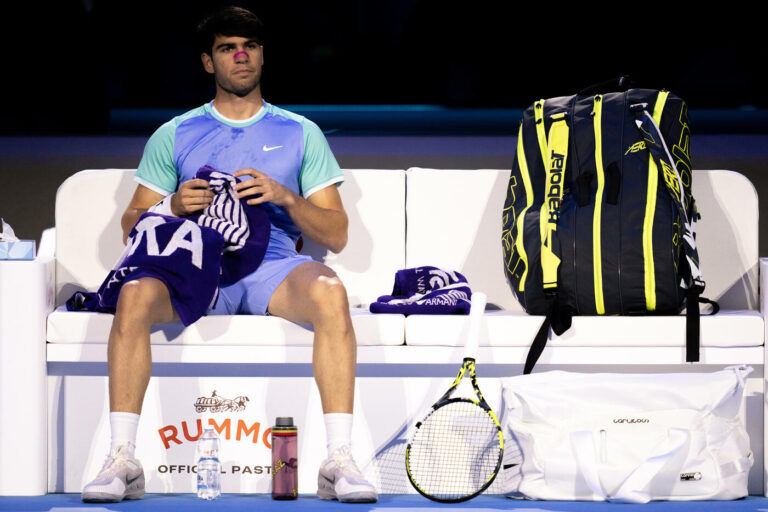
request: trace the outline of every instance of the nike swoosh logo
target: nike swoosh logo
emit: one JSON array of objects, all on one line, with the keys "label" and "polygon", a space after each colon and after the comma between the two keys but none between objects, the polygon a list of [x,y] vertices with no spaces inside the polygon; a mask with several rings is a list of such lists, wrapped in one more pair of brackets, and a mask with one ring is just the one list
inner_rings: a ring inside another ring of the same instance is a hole
[{"label": "nike swoosh logo", "polygon": [[270,147],[266,146],[268,145],[263,145],[263,151],[267,152],[276,149],[284,147],[282,145]]},{"label": "nike swoosh logo", "polygon": [[132,479],[130,479],[126,478],[126,487],[130,486],[132,484],[141,477],[141,474],[138,475]]}]

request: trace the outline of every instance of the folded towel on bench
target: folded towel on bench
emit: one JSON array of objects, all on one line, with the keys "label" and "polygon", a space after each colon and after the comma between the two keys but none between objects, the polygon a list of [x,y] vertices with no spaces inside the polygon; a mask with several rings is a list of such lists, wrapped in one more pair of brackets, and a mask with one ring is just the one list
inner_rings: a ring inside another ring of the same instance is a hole
[{"label": "folded towel on bench", "polygon": [[372,313],[422,314],[469,314],[471,291],[465,277],[458,272],[448,271],[431,266],[423,266],[414,268],[400,270],[396,272],[394,285],[392,294],[381,296],[369,306]]}]

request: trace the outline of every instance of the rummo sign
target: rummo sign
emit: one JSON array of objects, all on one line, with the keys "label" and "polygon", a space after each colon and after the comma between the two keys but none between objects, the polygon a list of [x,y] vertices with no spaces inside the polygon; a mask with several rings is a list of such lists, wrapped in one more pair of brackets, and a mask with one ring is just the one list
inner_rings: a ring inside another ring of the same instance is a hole
[{"label": "rummo sign", "polygon": [[[159,436],[166,450],[170,449],[172,442],[180,445],[186,442],[196,442],[203,433],[204,425],[211,427],[217,432],[222,441],[236,440],[237,441],[250,439],[253,444],[257,444],[261,441],[264,446],[271,450],[270,436],[271,428],[261,426],[267,424],[263,421],[251,421],[240,418],[226,417],[218,419],[210,416],[206,422],[200,418],[189,420],[182,420],[179,425],[169,424],[158,429]],[[246,396],[239,396],[233,399],[228,399],[217,394],[215,389],[209,397],[198,397],[194,402],[194,408],[197,413],[204,413],[237,412],[244,411],[250,399]]]},{"label": "rummo sign", "polygon": [[[222,395],[214,389],[209,396],[199,396],[190,401],[198,417],[183,419],[177,423],[164,425],[157,429],[157,435],[166,453],[177,445],[191,444],[194,448],[205,428],[213,428],[217,433],[221,442],[220,458],[222,463],[221,484],[226,488],[228,480],[235,479],[249,475],[255,479],[262,478],[259,488],[270,484],[272,471],[270,451],[271,447],[271,429],[265,418],[255,419],[249,413],[237,414],[245,411],[250,400],[245,394],[231,399]],[[196,465],[172,461],[175,457],[168,457],[168,463],[157,464],[156,470],[159,475],[195,475],[197,469]],[[238,453],[238,458],[234,460],[228,459],[229,452]],[[238,448],[232,450],[234,442]],[[244,444],[250,449],[245,449]]]},{"label": "rummo sign", "polygon": [[[265,428],[262,432],[262,422],[256,421],[252,422],[241,419],[226,418],[222,420],[218,420],[208,417],[207,426],[212,427],[218,434],[221,440],[249,441],[255,444],[262,443],[266,448],[271,449],[270,437],[271,428]],[[190,421],[184,420],[178,425],[167,425],[157,430],[166,451],[170,448],[172,443],[181,445],[185,442],[196,442],[202,434],[204,428],[202,418]],[[190,423],[195,426],[190,428]]]}]

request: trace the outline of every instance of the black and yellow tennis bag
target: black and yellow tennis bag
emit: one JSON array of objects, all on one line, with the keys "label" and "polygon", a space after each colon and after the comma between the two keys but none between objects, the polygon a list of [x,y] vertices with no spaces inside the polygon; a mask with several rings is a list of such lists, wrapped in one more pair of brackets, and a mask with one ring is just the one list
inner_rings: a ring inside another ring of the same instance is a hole
[{"label": "black and yellow tennis bag", "polygon": [[705,286],[700,273],[695,238],[695,224],[699,216],[691,190],[690,130],[686,102],[668,91],[631,89],[621,92],[576,95],[537,101],[524,112],[504,208],[502,240],[507,280],[527,313],[547,316],[529,351],[524,373],[529,373],[543,350],[550,327],[558,335],[570,328],[572,315],[679,314],[688,303],[687,318],[686,361],[699,361],[699,302],[712,302],[699,297]]}]

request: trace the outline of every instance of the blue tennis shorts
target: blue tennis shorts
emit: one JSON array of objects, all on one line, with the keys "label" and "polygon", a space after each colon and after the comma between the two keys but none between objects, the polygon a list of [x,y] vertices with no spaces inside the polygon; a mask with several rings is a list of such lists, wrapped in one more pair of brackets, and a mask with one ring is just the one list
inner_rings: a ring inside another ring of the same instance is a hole
[{"label": "blue tennis shorts", "polygon": [[206,314],[211,315],[227,315],[242,314],[263,315],[267,314],[267,307],[274,292],[292,270],[302,263],[313,261],[311,257],[294,252],[273,248],[271,243],[260,266],[252,273],[233,284],[219,289],[219,295],[216,305]]}]

